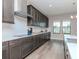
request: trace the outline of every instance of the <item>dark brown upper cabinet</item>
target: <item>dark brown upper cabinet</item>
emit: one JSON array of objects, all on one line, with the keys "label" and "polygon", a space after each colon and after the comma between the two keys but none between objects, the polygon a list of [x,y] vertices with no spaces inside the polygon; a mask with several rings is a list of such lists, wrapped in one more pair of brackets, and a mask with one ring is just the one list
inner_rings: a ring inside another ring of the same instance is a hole
[{"label": "dark brown upper cabinet", "polygon": [[28,5],[27,8],[27,14],[28,14],[33,17],[29,17],[28,16],[27,21],[28,26],[35,26],[44,27],[48,27],[48,17],[47,17],[38,10],[33,6],[32,5]]},{"label": "dark brown upper cabinet", "polygon": [[10,23],[14,23],[14,0],[2,0],[2,22]]}]

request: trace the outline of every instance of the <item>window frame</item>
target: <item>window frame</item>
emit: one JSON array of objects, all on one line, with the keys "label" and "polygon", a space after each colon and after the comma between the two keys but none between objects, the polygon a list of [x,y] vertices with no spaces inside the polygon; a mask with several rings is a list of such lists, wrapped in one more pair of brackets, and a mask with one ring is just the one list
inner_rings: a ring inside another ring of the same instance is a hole
[{"label": "window frame", "polygon": [[[71,21],[62,21],[62,26],[61,24],[62,28],[62,33],[65,34],[71,34]],[[70,29],[70,33],[64,33],[63,30],[64,25],[63,27],[63,22],[70,22],[70,27],[69,25]]]},{"label": "window frame", "polygon": [[[61,21],[54,21],[53,24],[53,34],[61,34]],[[60,29],[59,33],[54,32],[54,26],[55,28],[54,23],[56,22],[60,22]]]}]

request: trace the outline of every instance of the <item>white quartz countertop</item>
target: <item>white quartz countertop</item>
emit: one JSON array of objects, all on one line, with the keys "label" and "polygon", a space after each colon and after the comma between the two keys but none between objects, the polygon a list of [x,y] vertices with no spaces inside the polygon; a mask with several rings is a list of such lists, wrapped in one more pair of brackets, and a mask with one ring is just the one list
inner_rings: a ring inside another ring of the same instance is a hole
[{"label": "white quartz countertop", "polygon": [[36,35],[42,34],[45,33],[49,33],[47,32],[39,32],[37,33],[33,33],[30,35],[25,34],[13,35],[2,35],[2,42],[13,40],[21,38],[30,37]]},{"label": "white quartz countertop", "polygon": [[69,43],[67,43],[68,48],[70,55],[71,59],[77,59],[77,44]]},{"label": "white quartz countertop", "polygon": [[77,39],[77,36],[69,35],[65,35],[64,37],[66,45],[67,45],[70,55],[71,59],[77,59],[77,43],[70,42],[66,41],[69,39],[67,38],[72,39]]}]

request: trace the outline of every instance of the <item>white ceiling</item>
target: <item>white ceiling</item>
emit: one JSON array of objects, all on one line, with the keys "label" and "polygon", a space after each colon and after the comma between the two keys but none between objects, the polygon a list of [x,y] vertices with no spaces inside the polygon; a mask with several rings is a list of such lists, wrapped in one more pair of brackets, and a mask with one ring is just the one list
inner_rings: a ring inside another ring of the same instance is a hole
[{"label": "white ceiling", "polygon": [[[76,13],[77,11],[77,0],[29,0],[32,5],[33,5],[40,11],[46,15],[51,16],[49,15],[53,16],[51,15],[56,15],[68,13]],[[50,3],[52,6],[53,7],[49,7]],[[73,5],[73,2],[75,2],[75,5]]]}]

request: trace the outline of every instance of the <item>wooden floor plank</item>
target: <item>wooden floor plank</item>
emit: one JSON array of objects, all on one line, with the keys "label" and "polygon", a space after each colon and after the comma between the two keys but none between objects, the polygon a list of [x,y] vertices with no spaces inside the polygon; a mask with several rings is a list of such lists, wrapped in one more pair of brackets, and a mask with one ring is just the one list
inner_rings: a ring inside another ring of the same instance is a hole
[{"label": "wooden floor plank", "polygon": [[54,41],[53,40],[46,42],[46,43],[32,53],[28,56],[24,59],[64,59],[64,48],[62,43],[60,42]]}]

